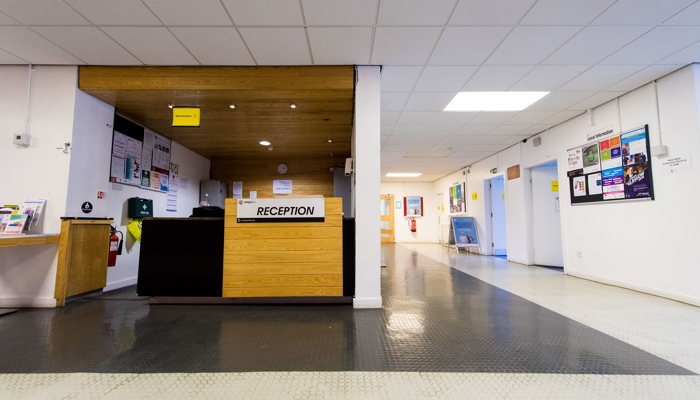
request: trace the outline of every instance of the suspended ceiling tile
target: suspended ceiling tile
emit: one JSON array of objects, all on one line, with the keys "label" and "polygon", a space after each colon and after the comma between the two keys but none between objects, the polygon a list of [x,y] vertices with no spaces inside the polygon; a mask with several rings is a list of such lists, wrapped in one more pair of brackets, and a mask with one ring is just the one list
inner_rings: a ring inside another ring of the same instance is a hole
[{"label": "suspended ceiling tile", "polygon": [[377,27],[375,34],[374,45],[371,63],[377,64],[421,65],[425,64],[434,47],[442,28],[425,27],[395,28]]},{"label": "suspended ceiling tile", "polygon": [[144,0],[145,4],[151,9],[164,24],[169,25],[196,25],[200,26],[215,25],[233,25],[219,0],[199,0],[195,1],[185,0]]},{"label": "suspended ceiling tile", "polygon": [[303,22],[298,0],[222,0],[233,20],[236,25],[241,26],[303,26]]},{"label": "suspended ceiling tile", "polygon": [[0,26],[4,26],[21,25],[19,22],[13,19],[4,13],[0,11]]},{"label": "suspended ceiling tile", "polygon": [[241,35],[259,65],[309,65],[311,61],[305,33],[303,28],[240,28]]},{"label": "suspended ceiling tile", "polygon": [[525,77],[534,67],[529,66],[484,66],[479,69],[469,81],[462,90],[465,91],[503,91],[508,90],[516,83]]},{"label": "suspended ceiling tile", "polygon": [[521,132],[520,131],[520,135],[530,137],[534,135],[538,134],[544,131],[550,127],[549,125],[539,124],[535,124],[537,125],[532,125]]},{"label": "suspended ceiling tile", "polygon": [[377,18],[378,0],[302,0],[304,14],[307,26],[371,26],[375,24]]},{"label": "suspended ceiling tile", "polygon": [[694,2],[694,0],[619,0],[593,21],[593,25],[656,25],[667,19]]},{"label": "suspended ceiling tile", "polygon": [[411,93],[405,92],[387,92],[381,91],[381,110],[386,111],[402,111],[410,94]]},{"label": "suspended ceiling tile", "polygon": [[437,124],[439,120],[441,112],[418,112],[414,111],[412,112],[403,112],[397,121],[397,124],[421,124],[426,125],[433,124]]},{"label": "suspended ceiling tile", "polygon": [[446,27],[430,59],[430,65],[481,65],[486,59],[510,32],[512,28],[508,27]]},{"label": "suspended ceiling tile", "polygon": [[522,18],[535,2],[537,0],[490,0],[488,1],[460,1],[453,14],[448,25],[515,25]]},{"label": "suspended ceiling tile", "polygon": [[486,135],[457,135],[455,136],[450,136],[446,138],[442,145],[454,146],[469,145],[490,145],[501,144],[502,140],[501,137]]},{"label": "suspended ceiling tile", "polygon": [[398,118],[401,113],[399,112],[385,111],[381,111],[380,116],[380,123],[383,125],[391,124],[395,124]]},{"label": "suspended ceiling tile", "polygon": [[471,124],[471,123],[458,130],[457,135],[481,136],[487,134],[497,127],[497,124]]},{"label": "suspended ceiling tile", "polygon": [[156,27],[104,27],[102,30],[146,65],[192,65],[197,63],[196,61],[166,28]]},{"label": "suspended ceiling tile", "polygon": [[478,68],[477,66],[429,66],[424,69],[414,90],[418,92],[456,92],[461,89]]},{"label": "suspended ceiling tile", "polygon": [[249,53],[236,29],[232,27],[175,27],[170,30],[194,56],[203,65],[255,65],[254,61]]},{"label": "suspended ceiling tile", "polygon": [[453,99],[457,92],[423,93],[414,92],[409,98],[405,108],[406,111],[442,111],[452,99]]},{"label": "suspended ceiling tile", "polygon": [[557,111],[547,110],[526,110],[518,112],[515,116],[507,120],[507,124],[512,125],[520,124],[521,125],[528,125],[535,124],[557,113]]},{"label": "suspended ceiling tile", "polygon": [[394,135],[453,135],[460,129],[462,125],[451,125],[429,124],[422,125],[418,124],[401,125],[397,124],[394,130]]},{"label": "suspended ceiling tile", "polygon": [[545,65],[593,65],[649,31],[650,27],[640,26],[592,26],[584,29],[571,40],[558,49],[541,64]]},{"label": "suspended ceiling tile", "polygon": [[504,124],[500,125],[491,131],[489,135],[501,137],[499,144],[503,144],[508,141],[503,137],[507,137],[517,135],[521,132],[528,128],[531,125],[525,124]]},{"label": "suspended ceiling tile", "polygon": [[104,33],[95,27],[36,27],[33,29],[41,35],[90,65],[138,65],[142,63],[130,54]]},{"label": "suspended ceiling tile", "polygon": [[75,65],[84,63],[31,30],[25,27],[14,26],[10,27],[0,27],[0,49],[9,53],[32,64],[54,64]]},{"label": "suspended ceiling tile", "polygon": [[700,41],[700,26],[661,26],[654,29],[623,48],[614,54],[602,61],[601,64],[614,65],[631,64],[644,65],[648,65],[665,58],[679,51],[688,46]]},{"label": "suspended ceiling tile", "polygon": [[25,64],[28,62],[25,60],[23,60],[1,49],[0,50],[0,64]]},{"label": "suspended ceiling tile", "polygon": [[391,145],[408,144],[430,145],[431,146],[437,143],[441,143],[444,139],[448,137],[443,135],[392,135],[389,139],[387,143]]},{"label": "suspended ceiling tile", "polygon": [[557,110],[566,109],[594,94],[592,91],[556,91],[547,95],[529,107],[528,110]]},{"label": "suspended ceiling tile", "polygon": [[676,64],[686,65],[696,61],[696,60],[700,60],[700,41],[683,49],[656,63],[659,64],[663,64],[678,65]]},{"label": "suspended ceiling tile", "polygon": [[42,0],[5,0],[0,2],[0,10],[9,16],[25,25],[89,25],[90,23],[62,1]]},{"label": "suspended ceiling tile", "polygon": [[519,91],[553,91],[575,77],[580,73],[580,69],[569,66],[539,66],[532,70],[512,87],[509,89]]},{"label": "suspended ceiling tile", "polygon": [[424,26],[428,25],[439,26],[444,25],[452,12],[452,11],[457,0],[433,0],[429,1],[419,0],[382,0],[380,3],[378,19],[377,22],[378,26]]},{"label": "suspended ceiling tile", "polygon": [[437,124],[444,125],[458,125],[463,126],[466,124],[471,122],[479,113],[477,112],[442,112],[438,119]]},{"label": "suspended ceiling tile", "polygon": [[700,2],[695,2],[695,3],[684,9],[663,23],[665,25],[698,25],[700,22]]},{"label": "suspended ceiling tile", "polygon": [[599,91],[611,85],[620,81],[641,70],[643,66],[627,65],[599,65],[591,68],[560,88],[563,91]]},{"label": "suspended ceiling tile", "polygon": [[408,92],[412,91],[422,71],[423,67],[415,66],[383,66],[381,73],[381,91],[398,92]]},{"label": "suspended ceiling tile", "polygon": [[368,27],[348,27],[344,28],[308,28],[308,34],[313,56],[314,64],[321,65],[341,65],[364,64],[369,64],[372,40],[372,28]]},{"label": "suspended ceiling tile", "polygon": [[470,121],[470,124],[481,125],[499,125],[505,122],[516,115],[518,112],[481,112],[475,117]]},{"label": "suspended ceiling tile", "polygon": [[486,65],[532,65],[537,64],[547,57],[564,43],[575,35],[581,27],[557,26],[536,27],[530,26],[521,26],[515,28],[488,59]]},{"label": "suspended ceiling tile", "polygon": [[615,0],[589,0],[585,1],[575,0],[539,0],[523,19],[520,23],[522,25],[586,25],[599,15],[615,2]]},{"label": "suspended ceiling tile", "polygon": [[650,66],[638,72],[623,80],[605,88],[606,91],[621,91],[628,92],[640,87],[664,76],[682,67],[683,63],[678,65],[660,65]]},{"label": "suspended ceiling tile", "polygon": [[66,2],[91,22],[97,25],[153,25],[158,26],[162,24],[144,4],[141,0],[121,0],[117,1],[111,0],[63,0]]},{"label": "suspended ceiling tile", "polygon": [[[582,114],[585,111],[571,110],[566,110],[560,112],[553,116],[545,120],[541,121],[541,123],[550,127],[560,124]],[[584,109],[588,109],[593,108],[604,103],[610,99],[609,97],[608,100],[603,101],[596,105],[584,108]],[[617,96],[613,96],[613,98]]]},{"label": "suspended ceiling tile", "polygon": [[381,125],[380,128],[381,135],[390,135],[393,133],[395,125]]}]

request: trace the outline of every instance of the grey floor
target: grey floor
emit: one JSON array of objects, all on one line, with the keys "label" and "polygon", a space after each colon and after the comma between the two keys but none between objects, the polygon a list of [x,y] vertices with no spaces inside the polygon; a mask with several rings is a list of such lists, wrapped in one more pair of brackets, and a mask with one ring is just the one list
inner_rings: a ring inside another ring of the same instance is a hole
[{"label": "grey floor", "polygon": [[489,284],[472,276],[401,246],[383,245],[382,292],[385,307],[380,310],[355,310],[350,306],[269,306],[213,306],[149,305],[147,299],[137,297],[133,287],[77,300],[60,309],[24,309],[0,318],[0,373],[97,372],[127,373],[289,371],[387,371],[647,375],[695,375],[693,372]]}]

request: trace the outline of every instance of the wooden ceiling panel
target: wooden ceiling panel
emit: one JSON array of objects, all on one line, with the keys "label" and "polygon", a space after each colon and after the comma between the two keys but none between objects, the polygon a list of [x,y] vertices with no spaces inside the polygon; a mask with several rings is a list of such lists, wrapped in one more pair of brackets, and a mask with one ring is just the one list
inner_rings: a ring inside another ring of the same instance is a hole
[{"label": "wooden ceiling panel", "polygon": [[[80,66],[79,88],[115,107],[118,113],[171,139],[208,158],[252,159],[329,157],[342,159],[349,156],[353,117],[354,93],[354,66],[312,67],[102,67]],[[173,112],[167,105],[200,107],[201,119],[200,128],[175,128],[171,126]],[[271,141],[274,150],[270,151],[257,143],[263,139]],[[236,104],[236,109],[230,109],[229,104]]]}]

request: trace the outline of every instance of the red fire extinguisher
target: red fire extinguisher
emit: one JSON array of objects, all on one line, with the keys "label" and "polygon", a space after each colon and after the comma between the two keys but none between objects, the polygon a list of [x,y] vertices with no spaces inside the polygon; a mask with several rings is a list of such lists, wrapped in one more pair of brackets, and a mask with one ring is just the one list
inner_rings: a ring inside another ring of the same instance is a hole
[{"label": "red fire extinguisher", "polygon": [[[118,231],[115,226],[110,226],[110,241],[108,262],[108,266],[111,267],[116,265],[116,261],[117,255],[120,255],[122,251],[123,236],[122,232]],[[118,232],[121,236],[121,240],[117,235]]]},{"label": "red fire extinguisher", "polygon": [[409,227],[411,232],[416,232],[416,222],[415,218],[411,218],[410,220],[409,218]]}]

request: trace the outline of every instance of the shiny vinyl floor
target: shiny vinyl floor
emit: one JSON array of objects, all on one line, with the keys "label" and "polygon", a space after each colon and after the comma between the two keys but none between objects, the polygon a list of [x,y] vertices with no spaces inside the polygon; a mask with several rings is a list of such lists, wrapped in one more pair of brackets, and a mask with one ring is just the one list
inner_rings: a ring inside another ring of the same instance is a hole
[{"label": "shiny vinyl floor", "polygon": [[700,313],[696,307],[566,276],[559,271],[516,264],[498,258],[454,254],[435,244],[383,245],[382,292],[385,307],[380,310],[354,310],[348,306],[201,306],[149,305],[145,299],[136,297],[133,287],[75,301],[62,309],[25,309],[0,319],[0,398],[88,398],[92,399],[143,398],[579,398],[699,398]]}]

